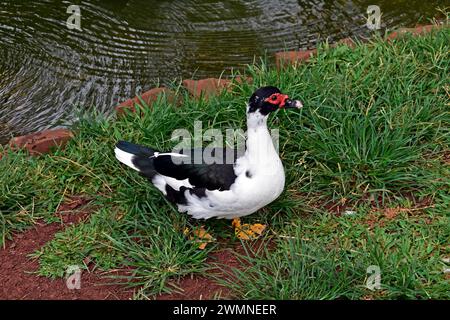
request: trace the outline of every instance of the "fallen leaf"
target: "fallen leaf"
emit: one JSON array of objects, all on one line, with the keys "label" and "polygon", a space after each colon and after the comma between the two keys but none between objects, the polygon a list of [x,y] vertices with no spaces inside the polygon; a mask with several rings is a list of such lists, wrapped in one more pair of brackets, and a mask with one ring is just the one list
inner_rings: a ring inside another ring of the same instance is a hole
[{"label": "fallen leaf", "polygon": [[266,228],[266,225],[260,224],[259,223],[251,225],[251,230],[259,235],[261,235]]},{"label": "fallen leaf", "polygon": [[187,237],[189,234],[189,239],[193,241],[198,244],[198,248],[201,250],[204,250],[208,244],[214,241],[214,239],[211,234],[210,234],[205,230],[203,226],[199,227],[201,228],[197,228],[191,231],[186,227],[183,232]]},{"label": "fallen leaf", "polygon": [[266,226],[258,223],[256,224],[246,224],[240,225],[240,223],[239,222],[239,226],[235,228],[235,233],[238,238],[244,240],[253,240],[258,238],[263,232],[266,228]]}]

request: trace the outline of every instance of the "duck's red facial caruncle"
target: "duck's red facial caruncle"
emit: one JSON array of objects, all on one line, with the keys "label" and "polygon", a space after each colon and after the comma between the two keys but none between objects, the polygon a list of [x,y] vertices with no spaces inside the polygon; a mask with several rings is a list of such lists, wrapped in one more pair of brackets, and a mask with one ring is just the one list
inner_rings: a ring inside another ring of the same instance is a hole
[{"label": "duck's red facial caruncle", "polygon": [[267,87],[262,87],[255,91],[249,100],[248,107],[248,113],[252,113],[257,111],[264,116],[266,116],[272,112],[281,109],[286,109],[293,108],[298,109],[302,107],[302,103],[297,100],[293,100],[288,97],[288,95],[282,94],[278,88],[271,86],[265,86]]},{"label": "duck's red facial caruncle", "polygon": [[289,99],[288,95],[286,95],[279,93],[274,93],[269,97],[264,100],[264,101],[274,105],[276,105],[280,108],[282,108],[285,106],[287,98],[288,99]]}]

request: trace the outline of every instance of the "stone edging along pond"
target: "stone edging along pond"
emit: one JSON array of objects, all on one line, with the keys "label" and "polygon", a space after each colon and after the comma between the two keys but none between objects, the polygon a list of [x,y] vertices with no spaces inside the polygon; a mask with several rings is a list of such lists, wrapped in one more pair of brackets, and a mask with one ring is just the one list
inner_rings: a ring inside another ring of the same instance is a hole
[{"label": "stone edging along pond", "polygon": [[[59,147],[64,147],[67,142],[74,136],[70,129],[50,129],[18,137],[12,138],[8,145],[11,150],[26,149],[30,155],[48,154]],[[207,98],[218,94],[224,90],[231,90],[232,80],[228,79],[212,78],[197,80],[185,80],[182,82],[183,86],[189,93],[195,99]],[[149,107],[156,101],[160,95],[165,95],[169,102],[182,103],[181,99],[171,89],[164,87],[158,87],[145,92],[141,95],[125,101],[115,108],[118,116],[122,114],[127,110],[135,111],[135,104],[139,105],[143,100]],[[312,50],[296,51],[284,51],[275,53],[275,59],[276,65],[279,70],[289,65],[294,65],[304,63],[317,54],[317,48]],[[433,30],[449,26],[445,24],[436,25],[432,25],[419,26],[412,28],[401,28],[390,33],[385,39],[389,42],[405,34],[409,33],[415,36],[428,33]],[[355,47],[354,41],[350,38],[346,38],[337,42],[334,46],[343,44],[351,48]],[[236,77],[234,81],[251,83],[253,79],[249,77],[244,78]],[[2,153],[0,153],[0,160],[2,157]]]}]

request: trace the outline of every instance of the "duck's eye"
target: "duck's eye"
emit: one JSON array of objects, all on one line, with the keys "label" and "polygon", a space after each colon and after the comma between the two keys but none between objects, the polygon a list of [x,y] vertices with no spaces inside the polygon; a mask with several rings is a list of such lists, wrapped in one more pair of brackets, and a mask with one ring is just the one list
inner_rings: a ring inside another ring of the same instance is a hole
[{"label": "duck's eye", "polygon": [[275,93],[271,95],[264,100],[265,102],[269,102],[270,104],[275,105],[279,104],[280,100],[279,101],[280,97],[280,94],[279,93]]}]

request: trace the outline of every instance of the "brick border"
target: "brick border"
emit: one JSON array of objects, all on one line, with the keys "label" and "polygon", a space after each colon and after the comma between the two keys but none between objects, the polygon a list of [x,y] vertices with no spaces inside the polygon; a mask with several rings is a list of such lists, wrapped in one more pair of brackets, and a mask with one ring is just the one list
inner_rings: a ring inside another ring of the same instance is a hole
[{"label": "brick border", "polygon": [[[30,155],[35,156],[43,154],[48,154],[59,148],[64,148],[68,141],[72,139],[74,135],[71,130],[67,129],[53,129],[51,130],[46,130],[37,132],[22,136],[12,138],[7,146],[8,149],[15,151],[21,149],[27,150]],[[3,156],[0,152],[0,160]]]},{"label": "brick border", "polygon": [[118,105],[115,109],[117,115],[120,116],[124,114],[126,110],[129,110],[135,113],[136,109],[136,105],[143,107],[141,100],[148,106],[152,105],[155,102],[160,98],[165,97],[169,103],[178,103],[176,95],[173,91],[165,87],[160,87],[158,88],[154,88],[145,92],[140,96],[135,97],[127,100]]},{"label": "brick border", "polygon": [[448,25],[444,24],[440,24],[438,25],[418,25],[414,28],[400,28],[390,33],[386,38],[388,42],[392,41],[392,40],[400,38],[409,33],[410,34],[414,36],[417,36],[432,32],[433,31],[448,27]]},{"label": "brick border", "polygon": [[[8,145],[10,150],[26,149],[32,156],[50,153],[59,147],[64,147],[66,144],[74,135],[72,131],[68,129],[54,129],[52,130],[46,130],[22,136],[12,138]],[[210,78],[195,80],[189,79],[182,81],[183,88],[195,99],[209,99],[210,97],[219,95],[224,90],[231,91],[233,85],[233,81],[240,83],[245,82],[249,84],[253,84],[253,78],[237,76],[233,79]],[[159,99],[165,97],[168,102],[178,105],[182,103],[182,98],[169,88],[163,87],[149,89],[141,95],[127,100],[121,103],[115,108],[117,116],[122,116],[128,109],[132,112],[136,112],[136,104],[142,107],[141,100],[149,107]],[[310,58],[317,55],[317,49],[310,50],[290,51],[281,51],[274,54],[277,69],[280,70],[285,67],[292,65],[294,66],[308,62]],[[384,37],[386,41],[391,42],[400,38],[407,34],[418,36],[443,28],[450,26],[443,23],[436,25],[432,24],[428,25],[419,25],[413,28],[400,28],[391,32]],[[331,46],[333,48],[339,45],[345,45],[352,49],[356,47],[356,45],[352,38],[345,38],[340,40]],[[0,152],[0,159],[4,156]]]}]

